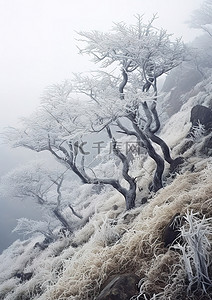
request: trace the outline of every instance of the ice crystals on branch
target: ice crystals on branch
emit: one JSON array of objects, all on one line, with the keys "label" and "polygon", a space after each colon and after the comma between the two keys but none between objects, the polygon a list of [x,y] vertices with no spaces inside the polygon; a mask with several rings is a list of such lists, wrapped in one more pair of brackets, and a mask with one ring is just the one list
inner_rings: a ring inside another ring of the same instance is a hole
[{"label": "ice crystals on branch", "polygon": [[86,102],[87,109],[85,112],[85,114],[89,119],[91,126],[90,131],[95,131],[97,132],[104,128],[118,119],[118,118],[125,117],[130,113],[137,113],[137,109],[140,104],[145,101],[153,101],[153,94],[151,93],[147,94],[142,91],[141,88],[140,82],[138,77],[132,73],[129,77],[129,86],[126,87],[126,91],[124,91],[124,98],[120,97],[119,84],[122,79],[120,76],[115,77],[114,75],[109,74],[102,72],[96,72],[89,76],[84,76],[80,74],[75,74],[75,82],[74,89],[76,93],[87,95],[87,104]]},{"label": "ice crystals on branch", "polygon": [[24,235],[30,235],[28,236],[42,234],[47,238],[51,240],[57,239],[53,232],[54,228],[60,224],[56,222],[55,223],[55,219],[50,221],[48,217],[48,220],[42,221],[30,220],[26,218],[21,218],[17,220],[17,225],[13,230],[12,232],[17,232]]},{"label": "ice crystals on branch", "polygon": [[185,56],[185,46],[179,38],[174,43],[170,39],[171,35],[167,33],[164,29],[158,29],[153,26],[156,16],[155,16],[146,24],[144,24],[141,16],[137,16],[137,23],[134,25],[128,25],[123,22],[114,25],[110,33],[104,33],[96,31],[88,32],[80,32],[79,34],[81,37],[80,41],[84,42],[86,46],[82,47],[81,52],[91,55],[93,58],[94,62],[100,62],[102,67],[107,67],[117,61],[126,72],[131,72],[137,69],[143,70],[144,68],[146,72],[152,72],[153,68],[156,78],[165,73],[179,64]]}]

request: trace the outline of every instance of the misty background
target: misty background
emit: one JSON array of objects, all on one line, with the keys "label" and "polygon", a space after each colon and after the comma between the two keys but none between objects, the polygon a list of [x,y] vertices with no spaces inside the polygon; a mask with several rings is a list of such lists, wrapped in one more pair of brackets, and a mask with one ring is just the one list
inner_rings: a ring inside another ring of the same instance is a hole
[{"label": "misty background", "polygon": [[[90,61],[88,57],[79,55],[77,47],[77,31],[89,31],[93,30],[108,31],[114,23],[121,22],[131,23],[135,22],[134,15],[139,14],[144,14],[144,20],[150,20],[153,14],[158,13],[158,19],[155,23],[156,27],[167,29],[168,33],[173,33],[175,37],[182,37],[185,43],[192,41],[199,32],[190,28],[185,22],[189,20],[192,11],[200,7],[202,0],[180,0],[176,1],[160,0],[130,0],[100,0],[81,0],[77,1],[65,0],[0,0],[0,39],[1,43],[0,50],[0,102],[1,106],[0,113],[0,133],[8,126],[17,126],[21,117],[28,116],[34,111],[39,104],[41,94],[46,86],[60,82],[71,77],[72,72],[82,72],[96,69]],[[22,217],[39,218],[40,210],[31,202],[10,199],[6,199],[0,194],[0,252],[11,244],[18,236],[10,233],[16,225],[16,219]],[[25,149],[11,149],[4,144],[0,135],[0,176],[34,158],[39,158],[43,154],[38,154]]]}]

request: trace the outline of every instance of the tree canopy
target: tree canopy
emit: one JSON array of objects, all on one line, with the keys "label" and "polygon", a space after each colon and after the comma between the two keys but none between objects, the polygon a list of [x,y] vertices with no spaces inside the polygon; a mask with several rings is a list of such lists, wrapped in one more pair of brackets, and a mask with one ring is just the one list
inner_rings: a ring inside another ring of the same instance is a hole
[{"label": "tree canopy", "polygon": [[[60,84],[56,84],[47,88],[42,96],[40,108],[29,118],[22,119],[22,128],[11,128],[5,134],[10,144],[14,147],[25,147],[37,152],[48,151],[61,163],[70,169],[81,179],[82,183],[98,185],[110,185],[124,196],[127,210],[135,207],[136,191],[136,178],[132,176],[130,169],[131,167],[129,158],[117,145],[117,131],[125,136],[134,136],[139,143],[156,163],[155,171],[152,182],[152,191],[156,192],[163,186],[162,179],[164,168],[164,159],[171,165],[182,162],[179,158],[172,159],[168,145],[156,133],[161,128],[157,110],[158,93],[157,86],[157,79],[161,76],[181,63],[186,57],[186,49],[180,38],[172,42],[171,37],[164,29],[158,29],[154,27],[155,15],[146,25],[143,21],[141,16],[137,16],[135,25],[128,25],[122,22],[114,25],[110,33],[105,33],[96,31],[79,33],[80,52],[91,56],[95,63],[101,67],[97,72],[90,75],[76,74],[71,81],[67,80]],[[118,158],[121,166],[122,178],[115,178],[99,177],[88,174],[85,164],[85,153],[79,146],[79,140],[83,141],[83,137],[90,134],[94,134],[103,130],[107,133],[108,139],[111,143],[113,155]],[[164,158],[154,148],[153,143],[157,144],[161,147]]]}]

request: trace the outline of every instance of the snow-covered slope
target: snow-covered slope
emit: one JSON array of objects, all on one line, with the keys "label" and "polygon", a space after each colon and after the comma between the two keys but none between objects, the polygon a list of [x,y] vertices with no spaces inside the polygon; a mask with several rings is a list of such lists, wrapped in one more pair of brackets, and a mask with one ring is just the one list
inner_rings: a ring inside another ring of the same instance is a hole
[{"label": "snow-covered slope", "polygon": [[[165,227],[177,212],[184,216],[188,210],[199,214],[200,219],[204,215],[208,218],[212,217],[212,158],[204,154],[201,150],[207,137],[201,136],[193,142],[192,146],[183,153],[185,161],[177,177],[164,177],[164,188],[151,195],[146,203],[141,205],[142,198],[147,196],[147,188],[151,178],[151,173],[154,169],[154,163],[149,157],[142,161],[134,162],[136,172],[140,172],[138,180],[139,193],[136,202],[136,209],[125,212],[124,200],[121,195],[110,189],[102,191],[95,195],[83,188],[81,198],[85,197],[87,203],[93,203],[92,208],[86,207],[86,210],[93,209],[94,213],[87,223],[71,236],[63,236],[43,250],[39,249],[35,244],[42,241],[41,235],[22,242],[17,241],[4,251],[0,258],[0,299],[8,300],[29,299],[52,300],[61,299],[78,300],[95,299],[98,295],[102,285],[111,275],[134,272],[142,279],[144,292],[154,299],[177,299],[185,293],[187,287],[186,274],[181,252],[173,249],[164,247],[162,236]],[[196,85],[194,89],[184,96],[185,102],[180,111],[169,119],[162,131],[161,135],[171,148],[173,157],[179,156],[186,142],[185,138],[190,128],[190,112],[192,107],[198,103],[211,107],[212,77]],[[18,273],[31,273],[31,278],[27,280],[21,280],[14,275]],[[195,299],[185,297],[182,299]],[[168,176],[168,165],[166,173]]]}]

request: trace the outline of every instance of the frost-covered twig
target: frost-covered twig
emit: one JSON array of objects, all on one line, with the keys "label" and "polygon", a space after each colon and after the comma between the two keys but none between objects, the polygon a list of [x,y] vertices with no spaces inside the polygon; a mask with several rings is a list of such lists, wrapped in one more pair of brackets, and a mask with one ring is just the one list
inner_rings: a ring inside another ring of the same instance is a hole
[{"label": "frost-covered twig", "polygon": [[144,292],[145,281],[143,278],[138,284],[140,290],[138,295],[131,297],[130,300],[156,300],[161,298],[159,297],[163,295],[163,292],[156,294],[154,293],[151,298],[147,297],[145,291]]}]

